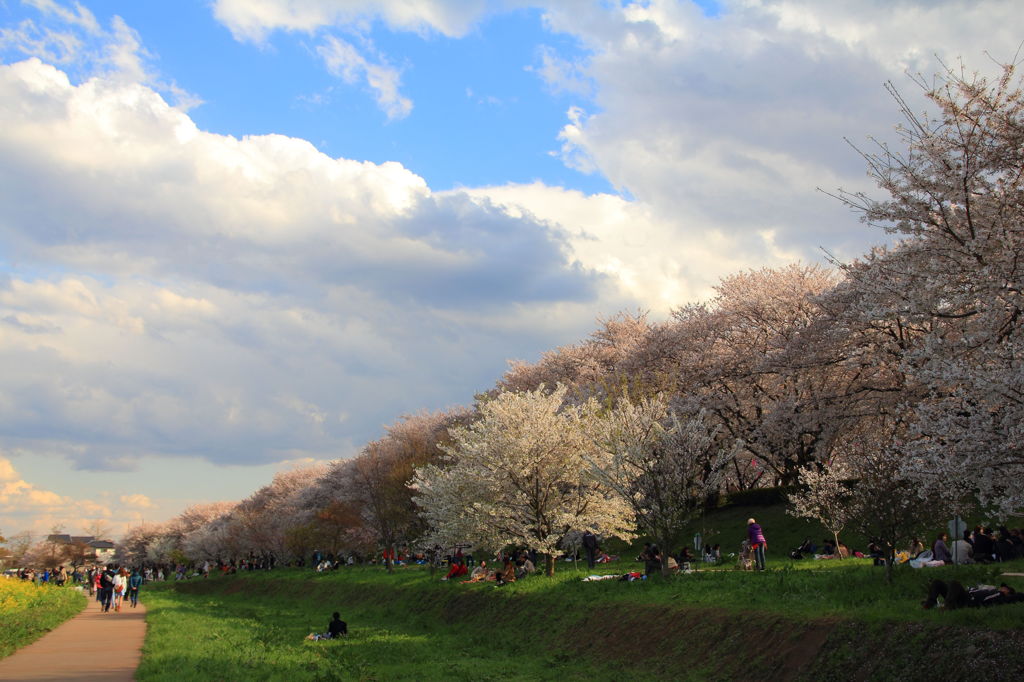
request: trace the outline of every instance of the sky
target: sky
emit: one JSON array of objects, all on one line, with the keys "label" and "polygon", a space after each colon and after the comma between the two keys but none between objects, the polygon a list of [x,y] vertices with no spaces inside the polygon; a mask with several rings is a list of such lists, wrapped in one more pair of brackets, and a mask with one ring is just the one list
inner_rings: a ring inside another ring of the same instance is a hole
[{"label": "sky", "polygon": [[115,536],[131,525],[169,519],[193,503],[243,499],[284,469],[353,455],[402,415],[468,404],[502,375],[511,359],[535,361],[543,351],[578,341],[618,311],[648,311],[654,321],[687,303],[708,299],[720,277],[750,268],[853,258],[886,239],[827,193],[873,189],[856,147],[898,140],[899,108],[883,86],[891,81],[916,111],[926,108],[915,74],[929,82],[945,65],[990,74],[1019,55],[1024,19],[1014,1],[812,0],[621,0],[178,0],[171,2],[0,0],[0,534],[84,531],[98,519]]}]

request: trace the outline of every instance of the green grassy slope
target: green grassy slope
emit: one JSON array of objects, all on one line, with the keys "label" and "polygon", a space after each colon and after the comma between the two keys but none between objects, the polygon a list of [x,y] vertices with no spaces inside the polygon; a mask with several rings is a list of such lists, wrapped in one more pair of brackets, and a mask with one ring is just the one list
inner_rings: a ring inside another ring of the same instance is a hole
[{"label": "green grassy slope", "polygon": [[[1005,571],[1024,572],[1024,562],[919,570],[898,566],[891,586],[869,560],[791,561],[785,553],[809,534],[820,540],[821,529],[785,515],[782,506],[722,508],[695,523],[712,543],[742,539],[746,519],[753,514],[764,527],[769,540],[768,572],[754,573],[700,564],[696,573],[638,582],[582,582],[586,567],[559,561],[554,579],[537,576],[509,586],[441,582],[422,567],[399,568],[391,576],[380,567],[359,567],[322,575],[296,569],[150,586],[144,590],[150,628],[138,677],[142,680],[221,679],[300,680],[362,679],[613,680],[659,677],[701,680],[744,679],[754,670],[764,679],[930,679],[940,668],[947,679],[977,678],[977,655],[985,660],[985,679],[1024,679],[1024,605],[958,611],[924,610],[919,606],[930,578],[956,579],[966,584],[999,582]],[[333,610],[339,610],[353,633],[344,641],[309,642],[302,639],[313,630],[323,631]],[[597,573],[620,573],[643,568],[629,558],[634,548],[620,547],[625,559],[600,568]],[[975,653],[967,656],[949,656],[952,646]],[[1024,579],[1006,578],[1022,590]]]},{"label": "green grassy slope", "polygon": [[[900,571],[893,586],[886,586],[879,571],[863,562],[833,562],[817,568],[805,562],[800,568],[785,567],[759,574],[722,570],[641,582],[580,582],[581,573],[563,569],[555,579],[537,577],[506,587],[439,582],[422,569],[410,568],[388,575],[380,568],[361,568],[323,575],[297,569],[151,587],[146,591],[150,628],[138,679],[451,679],[618,679],[670,674],[677,679],[732,679],[743,674],[735,653],[756,659],[777,678],[794,678],[829,669],[837,673],[854,660],[859,666],[946,659],[946,641],[971,644],[1003,669],[1024,673],[1024,605],[952,612],[926,611],[919,607],[925,579],[938,575],[970,581],[993,578],[991,568]],[[336,608],[350,624],[352,636],[343,642],[306,642],[304,635],[323,628]],[[885,679],[895,669],[884,666],[866,679]]]}]

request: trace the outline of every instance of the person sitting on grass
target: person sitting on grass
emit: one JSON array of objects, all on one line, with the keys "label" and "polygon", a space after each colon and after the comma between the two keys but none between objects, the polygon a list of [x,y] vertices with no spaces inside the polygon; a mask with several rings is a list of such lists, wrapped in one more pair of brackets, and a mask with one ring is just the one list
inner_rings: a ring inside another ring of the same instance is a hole
[{"label": "person sitting on grass", "polygon": [[950,551],[954,564],[971,564],[975,563],[973,557],[973,547],[969,539],[970,535],[969,531],[965,531],[963,537],[953,541],[950,547]]},{"label": "person sitting on grass", "polygon": [[332,614],[332,619],[329,624],[327,634],[330,638],[335,639],[347,636],[347,623],[341,620],[340,615],[337,611]]},{"label": "person sitting on grass", "polygon": [[468,580],[460,581],[464,583],[474,583],[484,581],[494,581],[494,571],[487,568],[487,564],[485,560],[481,560],[480,564],[473,569]]},{"label": "person sitting on grass", "polygon": [[333,639],[339,639],[347,636],[347,626],[346,622],[342,621],[338,612],[334,612],[328,626],[327,632],[321,633],[312,633],[305,638],[309,640],[315,641]]},{"label": "person sitting on grass", "polygon": [[534,572],[535,568],[533,564],[529,559],[525,551],[519,554],[514,563],[515,563],[514,573],[517,580],[523,579]]},{"label": "person sitting on grass", "polygon": [[440,580],[445,581],[455,578],[463,576],[468,574],[468,570],[466,566],[462,561],[460,556],[459,560],[452,564],[451,568],[446,576]]},{"label": "person sitting on grass", "polygon": [[936,561],[940,561],[946,564],[952,564],[952,556],[946,543],[948,539],[948,534],[942,531],[937,537],[932,546],[933,560]]},{"label": "person sitting on grass", "polygon": [[939,596],[943,598],[947,609],[957,609],[965,607],[979,607],[1024,602],[1024,594],[1019,594],[1011,587],[1003,583],[998,587],[987,585],[980,585],[967,589],[957,581],[952,581],[948,583],[934,578],[930,583],[927,597],[922,603],[923,608],[930,609],[936,607]]},{"label": "person sitting on grass", "polygon": [[496,573],[495,579],[498,587],[500,586],[517,581],[516,580],[515,569],[515,562],[509,557],[505,562],[503,570]]}]

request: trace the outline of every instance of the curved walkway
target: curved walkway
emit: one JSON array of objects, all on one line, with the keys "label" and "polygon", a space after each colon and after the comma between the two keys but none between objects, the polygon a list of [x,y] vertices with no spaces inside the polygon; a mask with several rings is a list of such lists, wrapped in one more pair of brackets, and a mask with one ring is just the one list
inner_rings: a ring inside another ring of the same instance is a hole
[{"label": "curved walkway", "polygon": [[0,680],[59,680],[132,681],[141,658],[141,649],[146,633],[145,608],[141,601],[135,610],[128,605],[119,612],[103,613],[96,599],[90,597],[88,606],[80,613],[33,643],[0,660]]}]

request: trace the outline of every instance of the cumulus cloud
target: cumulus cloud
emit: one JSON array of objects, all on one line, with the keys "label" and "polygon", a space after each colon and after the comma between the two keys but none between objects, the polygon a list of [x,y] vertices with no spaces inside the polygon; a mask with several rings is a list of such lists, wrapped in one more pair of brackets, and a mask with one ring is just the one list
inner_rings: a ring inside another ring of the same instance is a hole
[{"label": "cumulus cloud", "polygon": [[[90,522],[99,524],[115,533],[121,533],[129,527],[142,521],[144,512],[151,512],[157,506],[146,496],[141,494],[121,495],[116,502],[108,492],[98,489],[93,496],[88,498],[62,494],[39,486],[25,479],[15,468],[10,458],[0,455],[0,528],[10,537],[12,532],[27,532],[38,537],[59,528],[72,533],[83,533]],[[19,451],[13,454],[27,454]]]},{"label": "cumulus cloud", "polygon": [[572,108],[560,137],[562,157],[570,167],[603,175],[670,229],[678,244],[701,243],[714,234],[726,235],[722,246],[742,242],[751,256],[750,265],[773,262],[780,253],[815,259],[818,245],[850,258],[885,237],[860,228],[843,207],[815,189],[868,189],[862,160],[846,146],[845,137],[858,142],[871,135],[889,139],[900,112],[881,86],[890,79],[905,89],[913,107],[920,105],[919,92],[903,71],[932,73],[942,67],[935,55],[951,63],[960,55],[982,70],[991,65],[981,50],[1012,60],[1020,39],[1021,20],[1014,2],[861,3],[851,4],[766,0],[722,3],[721,12],[711,18],[689,2],[547,5],[546,20],[551,30],[577,36],[591,56],[566,68],[537,70],[556,87],[584,78],[595,85],[595,99]]},{"label": "cumulus cloud", "polygon": [[[576,262],[566,231],[461,192],[432,193],[423,180],[396,163],[372,164],[327,157],[305,141],[274,135],[239,139],[206,133],[147,86],[97,78],[75,86],[60,70],[34,59],[0,67],[0,237],[17,261],[38,264],[31,275],[13,273],[0,286],[0,319],[7,324],[0,357],[9,371],[0,380],[1,423],[10,445],[61,454],[82,469],[131,470],[142,455],[192,455],[223,463],[262,463],[306,457],[326,459],[353,451],[401,411],[462,401],[497,377],[505,357],[542,349],[545,325],[581,333],[596,314],[592,307],[608,284],[601,274]],[[489,327],[491,318],[521,318],[555,308],[574,312],[517,332]]]},{"label": "cumulus cloud", "polygon": [[7,514],[30,512],[34,514],[41,513],[68,512],[72,508],[73,500],[48,490],[41,489],[22,479],[14,468],[10,460],[4,457],[0,457],[0,521]]}]

